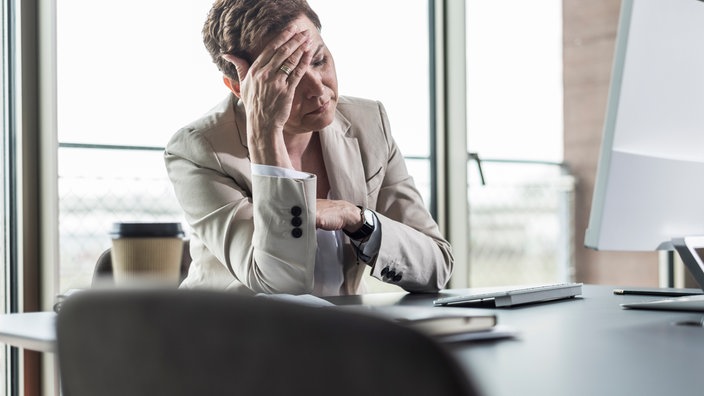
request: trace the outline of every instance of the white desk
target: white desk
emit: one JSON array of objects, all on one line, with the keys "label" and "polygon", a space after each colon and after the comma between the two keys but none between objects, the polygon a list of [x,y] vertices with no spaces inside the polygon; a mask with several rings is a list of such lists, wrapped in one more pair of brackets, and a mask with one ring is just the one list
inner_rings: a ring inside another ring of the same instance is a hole
[{"label": "white desk", "polygon": [[47,352],[54,353],[56,350],[56,330],[55,326],[56,316],[55,312],[32,312],[30,313],[20,313],[0,315],[0,342],[16,347],[42,352]]}]

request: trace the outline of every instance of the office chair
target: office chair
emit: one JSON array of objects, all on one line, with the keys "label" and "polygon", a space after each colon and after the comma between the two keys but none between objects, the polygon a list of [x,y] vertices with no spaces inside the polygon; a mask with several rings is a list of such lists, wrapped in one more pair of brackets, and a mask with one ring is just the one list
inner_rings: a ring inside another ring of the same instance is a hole
[{"label": "office chair", "polygon": [[[113,272],[111,252],[111,248],[108,248],[100,255],[95,265],[92,280],[92,286],[111,284],[113,281]],[[192,259],[190,255],[190,247],[189,240],[184,240],[180,272],[181,270],[180,281],[183,281],[187,275]]]},{"label": "office chair", "polygon": [[265,298],[236,295],[230,292],[168,289],[127,291],[112,289],[79,293],[66,301],[57,318],[58,357],[63,394],[67,396],[181,395],[308,396],[337,396],[442,395],[464,396],[477,394],[469,378],[441,345],[424,335],[391,321],[354,312],[308,306]]}]

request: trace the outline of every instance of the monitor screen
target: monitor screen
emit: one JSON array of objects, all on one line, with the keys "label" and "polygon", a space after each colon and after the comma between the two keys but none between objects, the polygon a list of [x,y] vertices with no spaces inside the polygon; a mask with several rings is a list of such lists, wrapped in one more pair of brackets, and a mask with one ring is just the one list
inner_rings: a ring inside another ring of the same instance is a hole
[{"label": "monitor screen", "polygon": [[704,2],[700,0],[623,0],[622,5],[603,138],[589,223],[584,244],[592,249],[622,251],[652,251],[660,249],[672,249],[671,239],[704,234]]}]

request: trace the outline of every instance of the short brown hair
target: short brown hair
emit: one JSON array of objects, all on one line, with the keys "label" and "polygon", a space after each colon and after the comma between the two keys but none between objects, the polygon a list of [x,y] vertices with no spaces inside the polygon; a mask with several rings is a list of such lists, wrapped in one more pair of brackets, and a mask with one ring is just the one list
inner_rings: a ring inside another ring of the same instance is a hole
[{"label": "short brown hair", "polygon": [[321,26],[319,18],[315,12],[311,9],[306,0],[216,0],[211,9],[202,30],[203,40],[205,45],[218,69],[231,79],[239,80],[235,67],[220,56],[224,54],[230,54],[244,59],[250,64],[254,61],[252,52],[266,38],[271,34],[280,32],[295,19],[304,14],[319,30]]}]

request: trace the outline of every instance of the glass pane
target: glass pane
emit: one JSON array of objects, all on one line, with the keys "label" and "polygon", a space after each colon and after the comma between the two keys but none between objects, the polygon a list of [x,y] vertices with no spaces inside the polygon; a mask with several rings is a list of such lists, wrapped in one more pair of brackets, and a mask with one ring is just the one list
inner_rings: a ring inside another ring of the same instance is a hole
[{"label": "glass pane", "polygon": [[503,158],[552,161],[557,162],[562,161],[562,135],[563,123],[562,100],[562,15],[561,0],[530,1],[518,0],[492,1],[468,0],[466,4],[467,22],[467,101],[468,147],[470,151],[479,153],[485,158]]},{"label": "glass pane", "polygon": [[470,170],[470,181],[469,196],[470,204],[469,273],[470,285],[474,287],[514,284],[532,284],[570,281],[574,275],[571,271],[573,256],[574,204],[575,183],[566,168],[553,164],[541,163],[486,161],[481,164],[488,184],[482,185],[475,168]]},{"label": "glass pane", "polygon": [[[57,3],[58,105],[58,137],[63,146],[59,151],[60,244],[60,290],[90,286],[94,265],[100,253],[110,245],[108,230],[114,221],[181,221],[185,223],[166,174],[161,149],[175,131],[200,116],[229,93],[203,45],[200,32],[213,0],[194,0],[174,2],[169,0],[126,0],[118,2],[97,2],[90,0],[64,0]],[[66,146],[66,143],[157,147],[155,150],[116,149]],[[108,17],[85,18],[85,11]]]},{"label": "glass pane", "polygon": [[563,117],[562,106],[562,17],[560,0],[533,2],[511,0],[499,2],[467,0],[467,95],[468,151],[480,153],[486,185],[482,185],[475,160],[469,163],[469,212],[470,235],[468,247],[470,285],[475,287],[500,285],[563,282],[572,279],[573,253],[572,234],[574,218],[574,181],[567,169],[561,166]]},{"label": "glass pane", "polygon": [[[108,234],[112,222],[123,221],[167,222],[178,221],[187,225],[167,177],[163,173],[163,155],[161,150],[140,150],[63,148],[58,151],[62,159],[59,166],[60,256],[60,290],[90,286],[96,260],[100,254],[112,244]],[[101,163],[104,167],[86,167],[85,164]]]},{"label": "glass pane", "polygon": [[168,0],[124,0],[111,2],[88,0],[62,0],[57,3],[58,103],[59,141],[66,142],[156,146],[164,146],[173,133],[208,110],[220,99],[229,93],[202,43],[200,32],[213,0],[172,1]]}]

